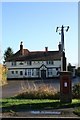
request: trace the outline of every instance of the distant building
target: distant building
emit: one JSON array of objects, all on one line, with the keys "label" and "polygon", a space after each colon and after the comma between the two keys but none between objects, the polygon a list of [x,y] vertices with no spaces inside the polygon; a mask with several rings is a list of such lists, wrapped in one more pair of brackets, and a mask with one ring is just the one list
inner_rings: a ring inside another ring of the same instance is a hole
[{"label": "distant building", "polygon": [[72,77],[75,77],[75,71],[76,73],[75,66],[71,66],[72,68]]},{"label": "distant building", "polygon": [[48,78],[59,77],[59,73],[61,70],[61,45],[59,42],[59,50],[55,51],[49,51],[47,46],[46,48],[45,46],[45,50],[43,51],[29,51],[28,49],[24,49],[23,46],[22,41],[20,45],[20,50],[18,51],[11,57],[6,60],[6,65],[8,69],[8,73],[7,74],[8,79],[23,78],[41,78],[43,79]]}]

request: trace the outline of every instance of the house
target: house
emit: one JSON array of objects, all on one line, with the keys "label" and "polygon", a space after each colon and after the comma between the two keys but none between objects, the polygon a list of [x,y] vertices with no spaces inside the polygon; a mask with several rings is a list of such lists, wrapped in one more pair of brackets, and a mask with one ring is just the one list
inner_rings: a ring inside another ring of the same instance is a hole
[{"label": "house", "polygon": [[32,78],[30,79],[35,78],[41,78],[43,79],[48,78],[59,77],[59,71],[61,71],[61,45],[59,42],[58,48],[60,48],[56,51],[49,51],[47,46],[46,48],[45,46],[45,50],[43,51],[29,51],[28,49],[24,49],[23,47],[23,43],[21,41],[20,46],[20,50],[18,51],[12,56],[6,60],[6,65],[8,69],[7,78],[10,79],[23,79]]},{"label": "house", "polygon": [[76,77],[76,67],[75,66],[71,66],[72,68],[72,77]]}]

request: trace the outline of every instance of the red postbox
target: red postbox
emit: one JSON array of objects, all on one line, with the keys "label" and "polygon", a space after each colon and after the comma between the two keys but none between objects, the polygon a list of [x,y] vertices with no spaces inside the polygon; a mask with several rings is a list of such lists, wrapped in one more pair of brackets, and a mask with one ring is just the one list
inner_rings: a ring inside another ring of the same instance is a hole
[{"label": "red postbox", "polygon": [[61,72],[60,73],[60,101],[63,102],[72,102],[72,85],[71,76],[71,72],[67,71],[63,71]]}]

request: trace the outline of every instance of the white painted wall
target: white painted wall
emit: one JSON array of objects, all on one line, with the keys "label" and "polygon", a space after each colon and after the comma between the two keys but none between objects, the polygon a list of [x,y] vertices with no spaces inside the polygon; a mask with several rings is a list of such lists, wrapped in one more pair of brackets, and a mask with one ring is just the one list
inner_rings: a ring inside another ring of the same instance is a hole
[{"label": "white painted wall", "polygon": [[[30,77],[38,77],[36,74],[36,68],[40,68],[43,63],[47,68],[52,68],[52,75],[49,75],[49,77],[55,77],[59,75],[56,75],[57,73],[56,67],[60,67],[61,65],[61,61],[54,61],[54,64],[50,65],[52,64],[49,65],[49,63],[47,66],[46,61],[32,61],[32,65],[27,65],[27,62],[25,61],[24,60],[23,65],[20,65],[20,61],[18,62],[16,62],[16,66],[12,66],[12,62],[6,62],[6,65],[8,69],[9,67],[8,72],[8,78],[17,78]],[[27,68],[34,68],[34,75],[32,75],[32,69],[31,72],[31,76],[29,76],[25,75],[25,69],[29,69]],[[48,77],[47,73],[47,69],[45,67],[46,71],[46,77]],[[23,71],[23,75],[20,75],[20,71]],[[12,71],[14,71],[14,74],[12,74]],[[41,72],[39,72],[40,74],[41,77]],[[18,71],[18,73],[15,72]]]}]

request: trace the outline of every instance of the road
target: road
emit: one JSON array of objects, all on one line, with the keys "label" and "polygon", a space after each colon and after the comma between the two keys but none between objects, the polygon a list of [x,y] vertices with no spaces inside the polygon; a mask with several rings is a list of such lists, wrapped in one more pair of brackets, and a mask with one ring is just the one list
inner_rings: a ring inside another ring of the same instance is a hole
[{"label": "road", "polygon": [[[35,88],[36,86],[36,88],[40,86],[41,85],[46,85],[51,86],[58,90],[59,92],[60,90],[60,80],[58,79],[52,79],[50,80],[43,80],[45,81],[39,80],[8,80],[8,84],[4,85],[2,88],[2,96],[0,96],[0,98],[3,97],[1,98],[6,98],[11,97],[18,94],[23,88],[32,89],[30,88]],[[80,78],[76,78],[72,79],[72,86],[75,84],[80,82]]]}]

